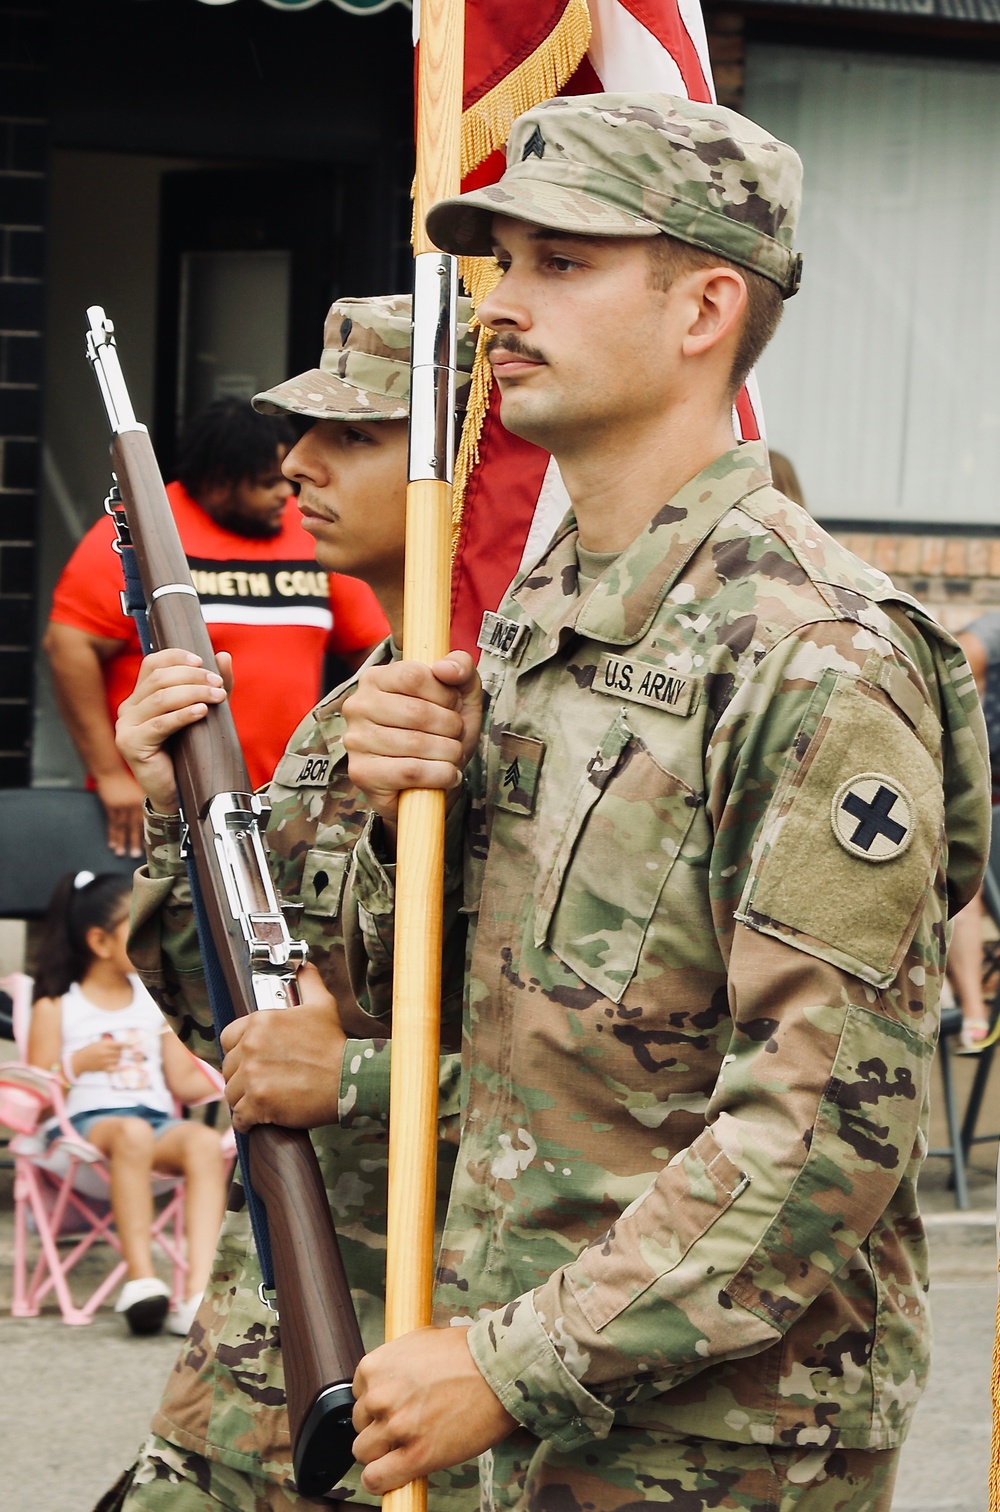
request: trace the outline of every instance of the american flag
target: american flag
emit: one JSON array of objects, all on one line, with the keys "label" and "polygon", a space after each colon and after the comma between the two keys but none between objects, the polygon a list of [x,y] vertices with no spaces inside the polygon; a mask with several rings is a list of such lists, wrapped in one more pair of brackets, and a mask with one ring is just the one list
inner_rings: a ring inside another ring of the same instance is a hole
[{"label": "american flag", "polygon": [[[697,0],[467,0],[462,145],[463,190],[498,180],[504,168],[502,147],[514,117],[551,95],[630,91],[669,93],[707,102],[715,102],[704,21]],[[483,610],[496,608],[514,575],[541,552],[569,504],[556,464],[545,451],[504,431],[499,418],[499,394],[492,387],[477,419],[478,436],[466,437],[466,459],[470,440],[477,442],[470,466],[459,469],[460,523],[457,527],[452,582],[452,644],[475,653]],[[752,386],[737,401],[738,424],[744,440],[759,437],[759,402]],[[477,280],[490,278],[488,264],[466,274],[475,301]],[[489,382],[488,364],[482,381]]]}]

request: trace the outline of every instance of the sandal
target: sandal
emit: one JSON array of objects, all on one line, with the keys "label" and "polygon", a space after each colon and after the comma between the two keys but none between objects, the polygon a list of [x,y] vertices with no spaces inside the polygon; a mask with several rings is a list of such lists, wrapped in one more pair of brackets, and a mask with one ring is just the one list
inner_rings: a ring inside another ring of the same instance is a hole
[{"label": "sandal", "polygon": [[984,1018],[977,1017],[963,1020],[959,1038],[959,1045],[956,1054],[972,1055],[977,1054],[982,1050],[989,1035],[989,1022]]}]

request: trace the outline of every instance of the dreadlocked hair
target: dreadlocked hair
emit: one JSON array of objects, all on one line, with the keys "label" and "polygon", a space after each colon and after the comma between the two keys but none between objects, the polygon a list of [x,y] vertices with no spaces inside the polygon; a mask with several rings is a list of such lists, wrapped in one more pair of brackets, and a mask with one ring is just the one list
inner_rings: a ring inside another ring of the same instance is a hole
[{"label": "dreadlocked hair", "polygon": [[212,402],[187,423],[177,442],[176,476],[189,494],[195,497],[203,487],[223,483],[233,485],[265,476],[274,470],[279,446],[289,451],[298,438],[298,429],[286,418],[258,414],[247,402],[231,396]]},{"label": "dreadlocked hair", "polygon": [[93,959],[87,943],[88,930],[96,927],[107,932],[113,931],[128,914],[132,888],[131,877],[118,873],[94,874],[69,872],[61,878],[50,899],[33,964],[33,1001],[46,997],[60,998],[75,981],[81,981]]},{"label": "dreadlocked hair", "polygon": [[747,289],[747,298],[742,327],[730,375],[730,393],[735,396],[777,329],[783,312],[784,300],[779,286],[771,279],[712,251],[697,247],[667,233],[661,233],[646,242],[650,263],[650,284],[655,290],[666,291],[678,277],[692,270],[716,266],[731,268],[741,276]]}]

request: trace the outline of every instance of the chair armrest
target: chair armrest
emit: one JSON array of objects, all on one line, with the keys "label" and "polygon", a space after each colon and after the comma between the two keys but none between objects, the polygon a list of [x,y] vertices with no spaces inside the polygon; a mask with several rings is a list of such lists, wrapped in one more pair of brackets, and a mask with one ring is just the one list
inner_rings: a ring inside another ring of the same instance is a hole
[{"label": "chair armrest", "polygon": [[57,1076],[38,1068],[17,1063],[7,1063],[0,1068],[0,1121],[19,1134],[30,1134],[34,1132],[44,1110],[56,1104],[56,1097],[61,1091]]},{"label": "chair armrest", "polygon": [[193,1100],[187,1100],[185,1105],[189,1107],[200,1107],[220,1101],[224,1095],[225,1089],[225,1080],[220,1071],[189,1051],[191,1058],[197,1065],[210,1085],[211,1090],[207,1091],[204,1096]]}]

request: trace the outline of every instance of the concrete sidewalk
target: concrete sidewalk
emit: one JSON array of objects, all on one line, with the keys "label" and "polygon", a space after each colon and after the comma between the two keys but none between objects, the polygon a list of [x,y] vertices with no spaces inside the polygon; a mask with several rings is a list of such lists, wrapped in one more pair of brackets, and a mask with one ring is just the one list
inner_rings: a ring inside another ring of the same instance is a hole
[{"label": "concrete sidewalk", "polygon": [[[176,1355],[179,1341],[171,1336],[132,1339],[115,1313],[105,1308],[88,1328],[65,1327],[55,1311],[29,1321],[9,1318],[12,1245],[10,1170],[0,1170],[0,1352],[3,1386],[0,1445],[3,1480],[0,1502],[5,1512],[87,1512],[133,1458]],[[922,1187],[932,1258],[932,1308],[936,1337],[934,1370],[903,1457],[893,1512],[985,1512],[990,1438],[989,1388],[996,1304],[992,1147],[985,1147],[972,1171],[971,1191],[976,1212],[958,1215],[947,1190],[945,1162],[929,1162]],[[91,1274],[102,1275],[107,1255],[96,1253]]]}]

